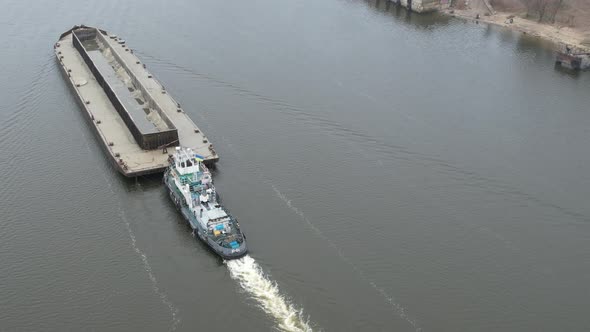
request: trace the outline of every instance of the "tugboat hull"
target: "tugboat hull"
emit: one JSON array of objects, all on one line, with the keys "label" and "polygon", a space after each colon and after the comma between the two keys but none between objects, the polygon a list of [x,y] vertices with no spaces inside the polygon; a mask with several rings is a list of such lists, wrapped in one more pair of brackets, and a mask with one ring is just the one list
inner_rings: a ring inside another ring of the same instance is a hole
[{"label": "tugboat hull", "polygon": [[195,216],[191,213],[186,204],[183,204],[183,200],[176,192],[173,188],[173,184],[169,181],[168,172],[165,172],[164,177],[164,183],[171,199],[185,220],[193,230],[194,236],[207,245],[212,251],[223,259],[228,260],[233,259],[237,259],[246,255],[248,251],[244,235],[244,241],[236,248],[226,248],[221,246],[207,236],[207,232],[197,220]]}]

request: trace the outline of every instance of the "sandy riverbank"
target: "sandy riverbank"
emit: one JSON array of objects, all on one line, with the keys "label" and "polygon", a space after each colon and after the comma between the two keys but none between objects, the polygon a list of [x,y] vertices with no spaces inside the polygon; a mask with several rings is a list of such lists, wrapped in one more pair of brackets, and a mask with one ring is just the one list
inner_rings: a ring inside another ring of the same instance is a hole
[{"label": "sandy riverbank", "polygon": [[[449,8],[451,9],[442,10],[441,13],[468,20],[475,21],[476,15],[480,14],[479,22],[497,25],[552,42],[556,50],[563,50],[564,43],[582,51],[590,52],[590,45],[588,45],[588,35],[578,29],[540,23],[517,16],[513,13],[503,12],[497,12],[489,16],[484,16],[482,10],[471,9],[459,9]],[[509,22],[511,17],[512,23]]]}]

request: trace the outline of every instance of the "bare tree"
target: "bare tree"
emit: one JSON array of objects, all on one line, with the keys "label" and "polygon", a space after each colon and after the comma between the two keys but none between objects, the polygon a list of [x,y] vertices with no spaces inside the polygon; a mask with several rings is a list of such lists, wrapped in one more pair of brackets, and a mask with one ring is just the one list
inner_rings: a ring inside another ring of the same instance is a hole
[{"label": "bare tree", "polygon": [[542,22],[544,18],[548,8],[553,1],[554,0],[539,0],[538,3],[538,11],[539,17],[538,22]]},{"label": "bare tree", "polygon": [[544,19],[553,23],[555,22],[555,18],[564,1],[565,0],[521,0],[527,10],[526,17],[534,16],[538,17],[538,22],[542,22]]},{"label": "bare tree", "polygon": [[538,2],[541,0],[521,0],[523,3],[527,11],[526,12],[526,17],[530,17],[533,13],[537,11],[538,6]]},{"label": "bare tree", "polygon": [[555,23],[555,18],[556,16],[563,4],[564,0],[557,0],[555,1],[554,1],[552,10],[550,14],[550,19],[551,23]]}]

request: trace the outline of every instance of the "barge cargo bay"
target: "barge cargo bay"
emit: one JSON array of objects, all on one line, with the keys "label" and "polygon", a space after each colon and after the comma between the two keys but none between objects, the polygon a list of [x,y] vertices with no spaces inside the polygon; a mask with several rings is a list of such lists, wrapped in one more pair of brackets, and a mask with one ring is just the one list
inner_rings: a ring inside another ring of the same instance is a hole
[{"label": "barge cargo bay", "polygon": [[74,93],[108,157],[123,175],[130,177],[162,172],[167,168],[169,155],[173,153],[174,147],[180,145],[190,148],[201,157],[208,166],[218,161],[219,157],[208,139],[161,84],[147,71],[146,67],[128,46],[126,41],[101,29],[81,25],[64,32],[53,47],[62,72]]}]

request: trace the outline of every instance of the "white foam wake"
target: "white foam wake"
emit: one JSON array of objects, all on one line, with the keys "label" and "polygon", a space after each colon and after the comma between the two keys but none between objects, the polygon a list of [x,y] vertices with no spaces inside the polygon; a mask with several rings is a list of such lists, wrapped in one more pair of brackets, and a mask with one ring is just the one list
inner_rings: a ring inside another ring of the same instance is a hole
[{"label": "white foam wake", "polygon": [[254,259],[248,255],[236,260],[231,260],[226,263],[229,269],[230,275],[234,280],[238,281],[243,290],[247,292],[250,297],[255,300],[262,310],[275,319],[279,330],[291,332],[298,332],[302,331],[309,332],[313,331],[309,324],[309,320],[304,318],[302,310],[295,307],[281,294],[276,283],[268,278]]}]

